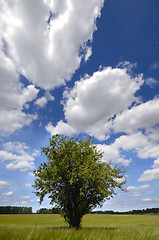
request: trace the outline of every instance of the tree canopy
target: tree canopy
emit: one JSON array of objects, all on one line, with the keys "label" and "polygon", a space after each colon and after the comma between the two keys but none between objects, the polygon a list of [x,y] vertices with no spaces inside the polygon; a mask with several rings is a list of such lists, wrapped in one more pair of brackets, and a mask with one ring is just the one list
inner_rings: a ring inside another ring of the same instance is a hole
[{"label": "tree canopy", "polygon": [[40,197],[40,203],[42,203],[45,195],[49,193],[50,203],[55,205],[61,209],[60,212],[65,219],[69,224],[70,227],[79,228],[83,215],[87,214],[94,208],[103,204],[105,200],[111,198],[115,193],[115,187],[125,190],[122,185],[126,182],[116,181],[124,177],[124,171],[116,166],[114,168],[108,163],[102,161],[103,153],[97,150],[97,147],[90,138],[84,140],[80,140],[77,138],[72,138],[61,135],[54,135],[50,140],[49,146],[42,148],[42,152],[47,156],[47,162],[43,162],[34,172],[36,177],[34,186],[36,195]]}]

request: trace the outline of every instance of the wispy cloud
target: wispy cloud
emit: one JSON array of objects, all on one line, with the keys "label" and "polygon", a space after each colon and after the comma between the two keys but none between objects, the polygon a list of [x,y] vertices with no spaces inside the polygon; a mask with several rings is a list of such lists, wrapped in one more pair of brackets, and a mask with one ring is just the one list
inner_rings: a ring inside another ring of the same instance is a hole
[{"label": "wispy cloud", "polygon": [[10,186],[10,183],[6,181],[0,181],[0,189],[2,189],[6,188]]}]

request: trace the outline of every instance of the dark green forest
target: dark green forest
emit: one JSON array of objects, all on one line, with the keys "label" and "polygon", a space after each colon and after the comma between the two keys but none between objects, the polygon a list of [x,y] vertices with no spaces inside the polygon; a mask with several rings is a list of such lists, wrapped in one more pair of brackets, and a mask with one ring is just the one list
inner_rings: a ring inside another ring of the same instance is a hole
[{"label": "dark green forest", "polygon": [[0,214],[32,214],[32,207],[23,207],[9,206],[0,206]]},{"label": "dark green forest", "polygon": [[159,208],[146,208],[148,209],[137,210],[133,210],[124,212],[120,212],[116,211],[117,212],[113,211],[92,211],[91,214],[159,214]]},{"label": "dark green forest", "polygon": [[[92,214],[159,214],[159,208],[146,208],[148,209],[137,210],[133,210],[124,212],[112,211],[93,211],[89,213]],[[32,207],[24,207],[6,206],[0,206],[0,214],[32,214]],[[60,208],[56,208],[48,209],[46,208],[42,208],[38,210],[37,209],[36,214],[59,214],[60,212]]]}]

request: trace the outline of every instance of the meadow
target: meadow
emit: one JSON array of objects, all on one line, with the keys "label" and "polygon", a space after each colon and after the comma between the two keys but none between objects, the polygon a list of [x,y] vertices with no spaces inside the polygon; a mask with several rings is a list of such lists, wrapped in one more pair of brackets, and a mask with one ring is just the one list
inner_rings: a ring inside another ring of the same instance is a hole
[{"label": "meadow", "polygon": [[0,215],[0,240],[57,240],[77,240],[105,240],[103,239],[109,240],[113,239],[114,240],[159,240],[159,215],[111,215],[89,214],[84,217],[82,223],[82,228],[78,230],[70,229],[61,216],[57,214],[40,214],[24,215]]}]

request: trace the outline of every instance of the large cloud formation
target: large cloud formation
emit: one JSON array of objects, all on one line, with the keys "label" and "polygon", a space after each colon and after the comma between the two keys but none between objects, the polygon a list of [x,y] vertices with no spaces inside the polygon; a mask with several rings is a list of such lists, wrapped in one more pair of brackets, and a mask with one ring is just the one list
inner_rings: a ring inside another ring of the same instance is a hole
[{"label": "large cloud formation", "polygon": [[52,134],[57,132],[62,133],[64,129],[68,128],[72,129],[71,134],[74,130],[75,133],[84,132],[93,136],[94,136],[100,140],[106,139],[106,134],[109,134],[109,130],[112,125],[109,119],[113,118],[129,107],[134,103],[139,102],[135,95],[136,93],[144,82],[141,75],[135,76],[137,77],[132,77],[127,68],[115,68],[107,67],[103,69],[96,72],[91,76],[86,75],[85,77],[76,82],[73,88],[64,92],[64,102],[63,100],[65,117],[67,123],[59,122],[56,127],[49,125],[47,126],[47,130],[51,132]]},{"label": "large cloud formation", "polygon": [[37,85],[45,89],[52,89],[55,87],[65,83],[65,80],[70,80],[72,75],[79,66],[82,59],[85,55],[90,55],[90,49],[86,44],[88,40],[92,40],[93,34],[96,28],[96,24],[95,22],[99,14],[105,0],[90,0],[86,2],[83,0],[79,1],[69,0],[56,0],[52,1],[46,0],[38,0],[38,4],[36,0],[22,0],[6,1],[2,0],[0,6],[0,19],[2,27],[0,33],[2,41],[7,43],[7,49],[8,55],[13,61],[20,72],[35,85]]},{"label": "large cloud formation", "polygon": [[[91,47],[87,43],[92,41],[93,37],[93,33],[96,29],[96,19],[100,16],[100,12],[105,0],[89,0],[86,5],[84,0],[79,1],[69,0],[39,0],[38,2],[35,0],[2,0],[0,3],[0,21],[1,25],[0,32],[0,79],[1,85],[0,94],[1,98],[0,113],[0,131],[6,133],[11,133],[25,126],[30,124],[33,120],[37,118],[36,114],[26,114],[25,106],[29,107],[28,103],[36,99],[39,91],[35,86],[45,89],[47,93],[42,97],[38,98],[35,103],[35,106],[42,107],[46,105],[47,101],[54,100],[53,96],[49,95],[49,90],[61,85],[65,84],[65,81],[70,80],[75,70],[79,67],[82,60],[87,61],[92,52]],[[19,74],[24,75],[29,81],[26,87],[20,82]]]},{"label": "large cloud formation", "polygon": [[52,134],[73,134],[86,133],[96,138],[101,141],[109,139],[109,134],[113,134],[120,133],[121,136],[116,139],[111,145],[103,144],[98,144],[98,149],[104,152],[103,159],[107,162],[121,163],[126,166],[130,165],[133,159],[125,157],[125,153],[132,150],[138,158],[145,159],[149,158],[154,160],[153,169],[146,170],[138,181],[147,181],[159,178],[158,170],[159,164],[159,143],[158,132],[159,130],[157,126],[159,122],[159,98],[157,97],[146,102],[142,102],[142,99],[136,97],[137,91],[141,88],[144,83],[142,74],[134,76],[131,71],[131,65],[127,65],[123,64],[122,68],[118,67],[114,68],[108,67],[101,69],[90,76],[86,75],[78,81],[77,81],[72,89],[67,89],[64,93],[63,101],[65,121],[59,121],[55,127],[50,122],[45,128]]}]

